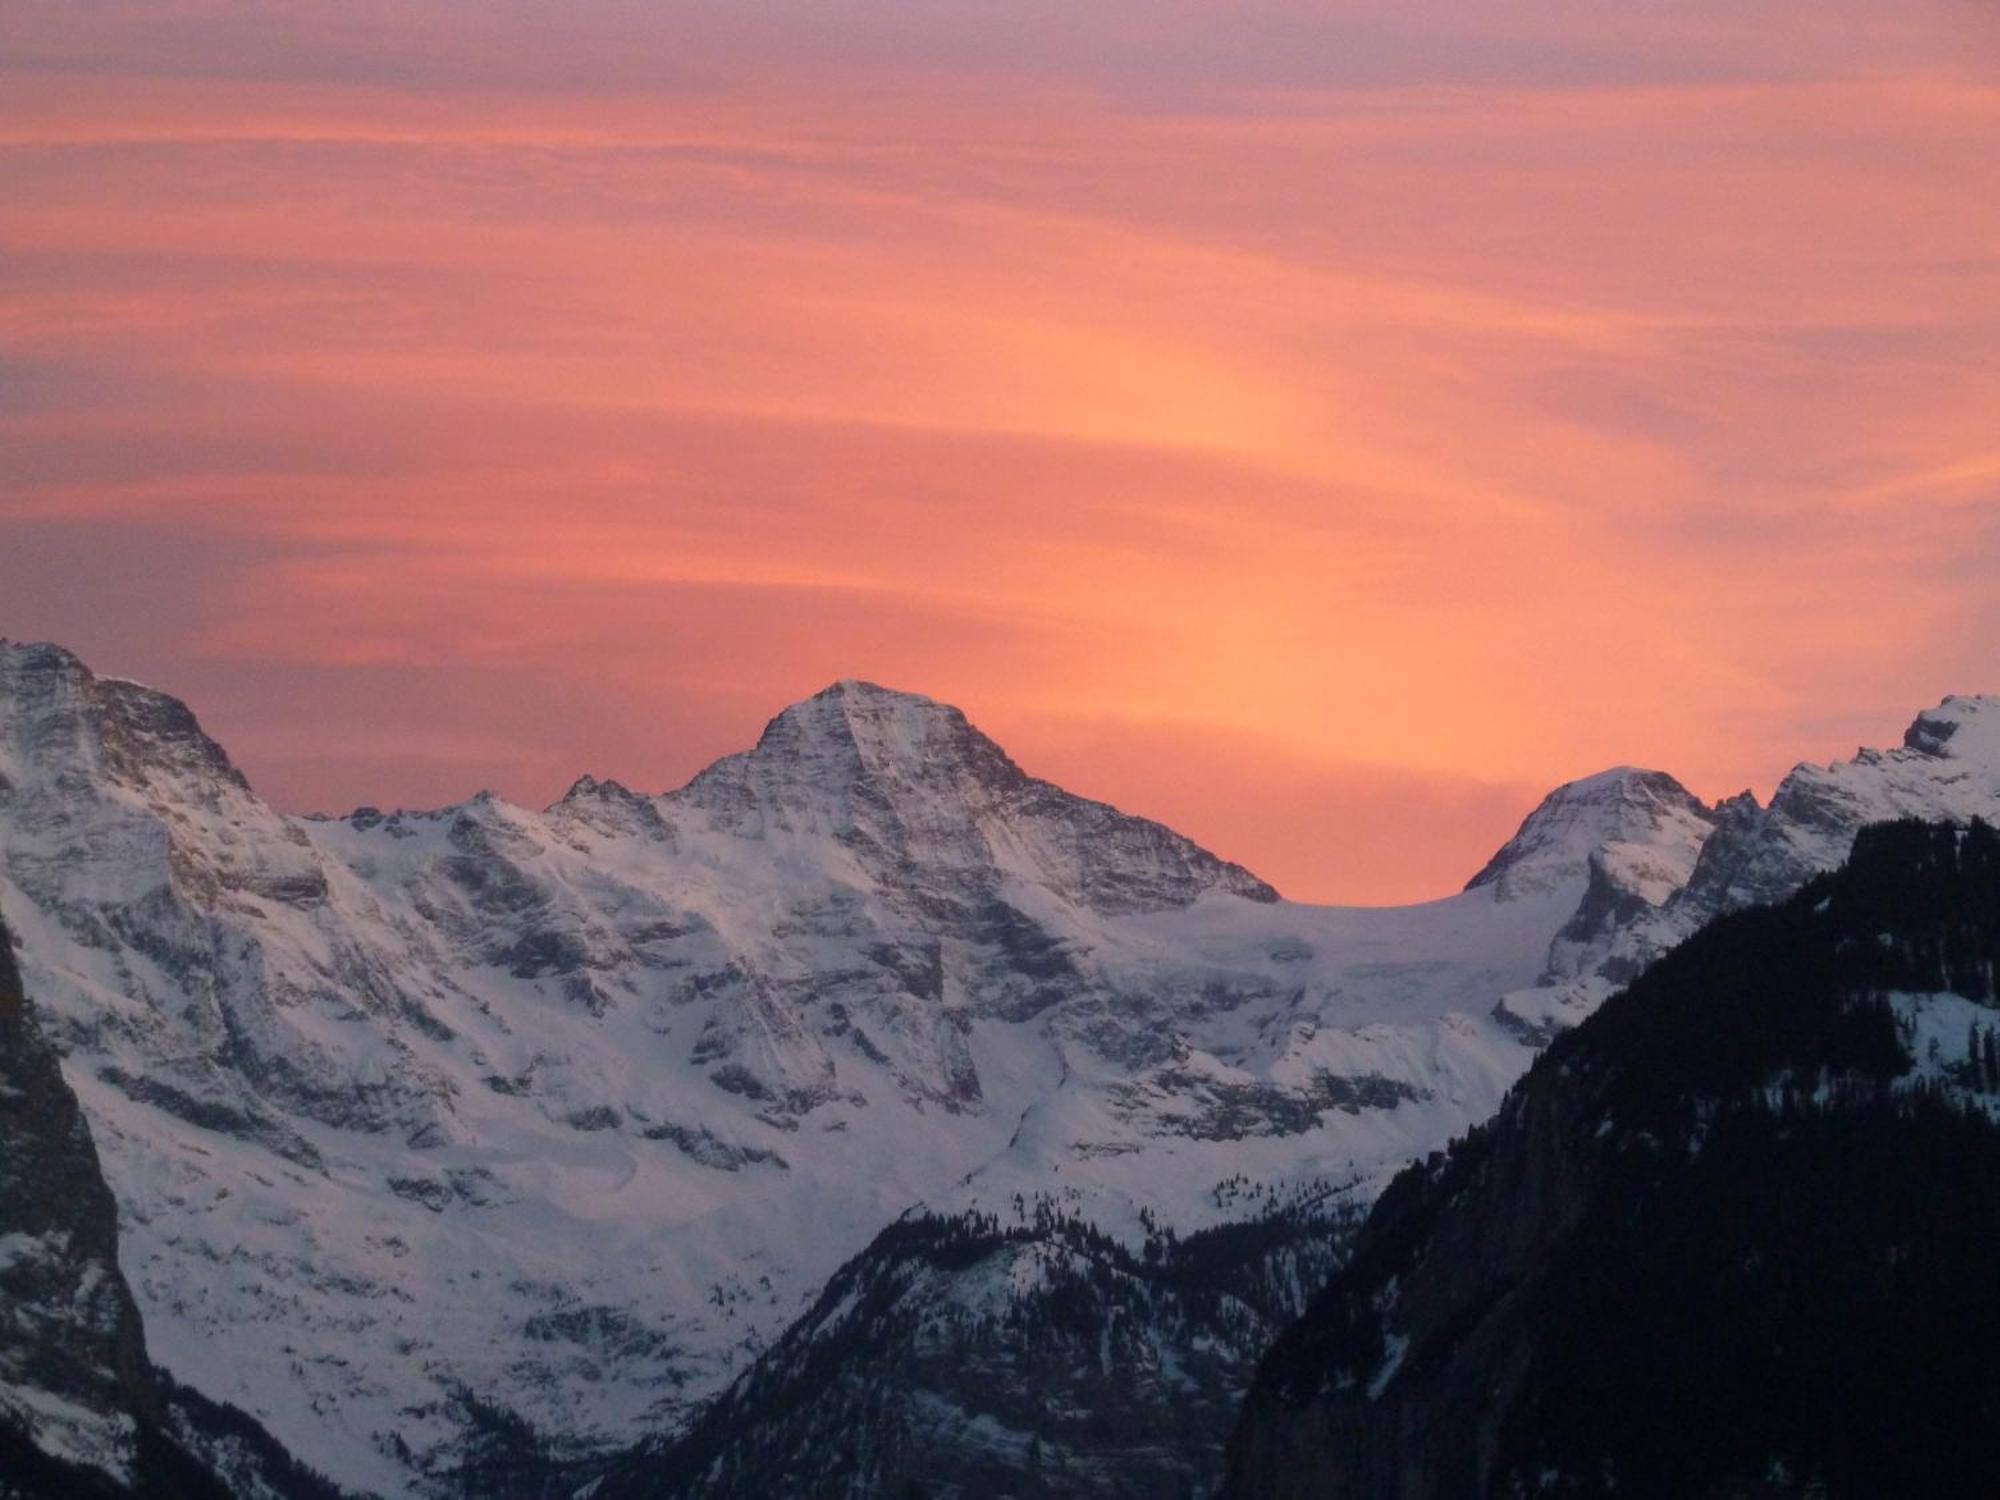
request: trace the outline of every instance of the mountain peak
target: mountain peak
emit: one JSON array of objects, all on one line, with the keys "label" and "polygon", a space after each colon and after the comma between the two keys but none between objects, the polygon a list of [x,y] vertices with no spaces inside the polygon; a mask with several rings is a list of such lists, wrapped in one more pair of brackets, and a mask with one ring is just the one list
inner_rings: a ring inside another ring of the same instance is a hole
[{"label": "mountain peak", "polygon": [[815,693],[784,708],[767,726],[766,735],[783,723],[822,727],[840,722],[898,719],[910,723],[930,723],[971,728],[961,709],[923,694],[887,687],[859,678],[842,678]]},{"label": "mountain peak", "polygon": [[892,689],[858,679],[843,679],[779,712],[767,725],[750,757],[770,769],[782,768],[822,785],[848,785],[859,781],[939,783],[966,779],[989,786],[1014,784],[1026,778],[996,742],[971,725],[961,710],[924,695]]},{"label": "mountain peak", "polygon": [[866,679],[849,677],[836,680],[812,697],[860,701],[877,700],[901,700],[941,707],[947,707],[926,695],[885,686]]},{"label": "mountain peak", "polygon": [[558,802],[569,803],[590,799],[601,799],[626,802],[641,800],[639,795],[614,778],[602,778],[586,773],[577,777]]},{"label": "mountain peak", "polygon": [[144,784],[160,774],[222,781],[244,791],[249,785],[220,745],[208,736],[187,704],[163,692],[121,678],[96,676],[72,651],[49,642],[20,643],[0,638],[0,751],[60,772],[96,762],[127,783]]},{"label": "mountain peak", "polygon": [[879,878],[907,890],[989,890],[1003,877],[1043,886],[1075,904],[1103,911],[1158,910],[1186,904],[1211,887],[1263,902],[1277,899],[1270,886],[1162,826],[1032,778],[957,708],[928,697],[847,678],[787,708],[770,721],[754,749],[717,761],[666,800],[669,806],[698,809],[718,827],[739,836],[830,839],[876,867]]},{"label": "mountain peak", "polygon": [[[1382,1492],[1400,1476],[1418,1476],[1401,1494],[1977,1494],[1991,1489],[1986,1457],[1956,1441],[1983,1421],[1996,1391],[1984,1330],[1993,1326],[1993,1175],[2000,1167],[1989,1028],[2000,924],[2000,838],[1907,821],[1857,837],[1849,864],[1779,906],[1704,928],[1556,1042],[1479,1132],[1405,1171],[1380,1199],[1344,1266],[1264,1360],[1236,1431],[1225,1498],[1267,1500]],[[1827,1320],[1826,1308],[1854,1284],[1868,1286],[1867,1317]],[[1910,1245],[1922,1246],[1922,1264],[1902,1269]]]},{"label": "mountain peak", "polygon": [[1940,704],[1919,714],[1904,735],[1904,748],[1936,757],[1977,761],[2000,768],[2000,695],[1951,696],[1944,698]]},{"label": "mountain peak", "polygon": [[1550,891],[1567,882],[1584,880],[1594,853],[1613,843],[1699,842],[1713,824],[1716,815],[1669,773],[1622,765],[1563,785],[1550,792],[1523,822],[1517,832],[1466,885],[1468,891],[1492,884],[1502,899]]}]

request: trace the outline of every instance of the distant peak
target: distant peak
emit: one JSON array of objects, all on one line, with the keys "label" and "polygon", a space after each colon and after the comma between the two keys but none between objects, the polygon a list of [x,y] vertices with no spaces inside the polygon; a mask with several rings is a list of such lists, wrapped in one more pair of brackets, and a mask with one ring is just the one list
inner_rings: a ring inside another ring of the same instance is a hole
[{"label": "distant peak", "polygon": [[21,642],[0,636],[0,668],[9,672],[60,671],[89,675],[88,669],[78,656],[66,648],[51,642]]},{"label": "distant peak", "polygon": [[1667,772],[1621,765],[1562,785],[1549,793],[1527,817],[1513,836],[1467,884],[1467,890],[1495,884],[1503,897],[1524,889],[1546,889],[1586,873],[1591,855],[1608,843],[1648,840],[1672,822],[1711,825],[1717,815]]},{"label": "distant peak", "polygon": [[640,794],[636,793],[617,780],[610,778],[601,778],[587,773],[578,777],[563,795],[560,802],[567,803],[589,800],[633,801],[640,800]]},{"label": "distant peak", "polygon": [[767,725],[755,753],[783,758],[818,757],[844,748],[856,754],[871,768],[890,763],[944,759],[1006,760],[996,743],[973,727],[960,709],[924,695],[892,689],[860,679],[843,679],[779,712]]},{"label": "distant peak", "polygon": [[959,709],[923,694],[890,688],[864,679],[843,678],[781,711],[773,723],[792,717],[808,717],[823,712],[898,713],[921,717],[928,716],[964,723],[966,718]]},{"label": "distant peak", "polygon": [[865,787],[864,796],[902,801],[952,799],[974,784],[993,790],[1022,783],[1026,779],[998,745],[974,728],[958,709],[919,694],[897,691],[856,679],[843,679],[781,711],[767,723],[754,748],[719,760],[670,797],[704,806],[732,823],[757,823],[755,808],[824,803],[816,819],[837,823],[848,798]]},{"label": "distant peak", "polygon": [[836,839],[853,857],[872,862],[899,891],[936,893],[1009,878],[1043,887],[1071,903],[1102,912],[1158,911],[1181,906],[1214,889],[1262,902],[1279,899],[1267,884],[1163,826],[1030,777],[959,709],[929,697],[848,678],[786,708],[770,721],[754,749],[723,758],[661,800],[666,813],[697,807],[723,829],[747,837],[806,835]]},{"label": "distant peak", "polygon": [[[100,760],[112,772],[144,782],[155,772],[188,773],[215,778],[247,790],[249,785],[218,743],[205,734],[191,708],[174,696],[120,677],[97,677],[74,652],[51,642],[16,642],[0,638],[0,720],[12,720],[12,731],[48,763]],[[0,722],[0,734],[10,727]]]},{"label": "distant peak", "polygon": [[910,701],[941,706],[928,696],[904,690],[893,689],[866,679],[844,678],[835,681],[813,696],[817,698],[835,697],[862,700],[874,699]]},{"label": "distant peak", "polygon": [[1707,810],[1697,797],[1673,776],[1665,772],[1632,766],[1620,766],[1564,783],[1548,793],[1524,821],[1519,832],[1524,835],[1542,826],[1573,819],[1581,809],[1649,808],[1666,806]]},{"label": "distant peak", "polygon": [[1922,754],[1951,759],[1976,760],[2000,767],[2000,695],[1951,696],[1946,696],[1938,706],[1920,713],[1903,736],[1905,748]]},{"label": "distant peak", "polygon": [[1677,779],[1666,772],[1628,765],[1620,765],[1562,784],[1545,801],[1570,801],[1617,796],[1669,796],[1690,795]]}]

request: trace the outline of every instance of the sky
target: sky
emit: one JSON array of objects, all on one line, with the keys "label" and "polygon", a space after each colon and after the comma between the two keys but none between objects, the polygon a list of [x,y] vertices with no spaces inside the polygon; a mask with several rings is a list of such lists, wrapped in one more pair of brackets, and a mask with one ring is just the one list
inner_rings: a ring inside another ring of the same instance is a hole
[{"label": "sky", "polygon": [[634,0],[0,2],[0,636],[51,640],[189,699],[267,798],[292,810],[451,803],[483,787],[540,806],[583,771],[666,790],[832,679],[857,676],[956,702],[1032,772],[1168,822],[1301,898],[1372,903],[1440,897],[1464,882],[1550,785],[1621,762],[1669,769],[1706,797],[1771,788],[1789,766],[1888,742],[1942,694],[2000,688],[2000,6],[1915,0],[1188,4],[1181,0]]}]

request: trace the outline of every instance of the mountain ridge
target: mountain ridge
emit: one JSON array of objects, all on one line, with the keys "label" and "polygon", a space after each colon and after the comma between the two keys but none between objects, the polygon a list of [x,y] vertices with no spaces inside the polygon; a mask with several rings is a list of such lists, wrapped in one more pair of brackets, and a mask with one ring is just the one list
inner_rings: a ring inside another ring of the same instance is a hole
[{"label": "mountain ridge", "polygon": [[[38,1005],[99,1138],[127,1232],[119,1251],[161,1361],[183,1381],[249,1409],[305,1459],[380,1494],[456,1495],[502,1450],[566,1466],[681,1427],[808,1309],[824,1281],[905,1211],[1000,1219],[1053,1194],[1126,1246],[1224,1228],[1268,1202],[1333,1186],[1362,1204],[1400,1167],[1485,1117],[1567,1013],[1584,1012],[1627,935],[1664,912],[1701,820],[1668,792],[1599,804],[1535,876],[1404,909],[1328,909],[1263,897],[1261,882],[1165,829],[1029,778],[955,711],[915,696],[843,684],[784,712],[772,753],[742,752],[677,792],[647,795],[586,777],[541,812],[486,795],[443,809],[298,819],[263,805],[190,711],[104,682],[60,648],[0,647],[0,901],[18,918]],[[292,1353],[338,1337],[341,1362]]]},{"label": "mountain ridge", "polygon": [[1990,1178],[2000,1160],[1994,961],[2000,954],[2000,835],[1981,821],[1962,827],[1909,821],[1870,825],[1840,871],[1816,876],[1786,901],[1720,917],[1548,1048],[1489,1124],[1405,1171],[1379,1200],[1347,1264],[1265,1357],[1232,1444],[1226,1500],[1355,1495],[1377,1500],[1456,1500],[1534,1492],[1735,1495],[1981,1495],[1991,1488],[1983,1454],[1961,1443],[2000,1403],[1988,1356],[2000,1319],[1988,1269],[1996,1218]]}]

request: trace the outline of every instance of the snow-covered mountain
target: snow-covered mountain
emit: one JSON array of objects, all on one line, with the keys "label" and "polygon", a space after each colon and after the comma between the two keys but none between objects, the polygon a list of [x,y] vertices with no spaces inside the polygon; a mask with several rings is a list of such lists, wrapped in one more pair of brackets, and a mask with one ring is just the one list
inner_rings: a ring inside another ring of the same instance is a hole
[{"label": "snow-covered mountain", "polygon": [[1835,868],[1846,858],[1860,827],[1907,818],[1961,822],[2000,815],[2000,696],[1953,696],[1918,715],[1895,750],[1859,749],[1853,759],[1828,765],[1800,764],[1783,780],[1767,807],[1746,792],[1710,810],[1694,809],[1683,826],[1685,837],[1633,852],[1608,849],[1592,856],[1591,896],[1551,950],[1549,968],[1536,987],[1508,996],[1501,1013],[1543,1033],[1575,1024],[1653,960],[1724,912],[1783,899],[1813,875]]},{"label": "snow-covered mountain", "polygon": [[332,1487],[297,1466],[255,1423],[166,1378],[149,1360],[138,1308],[118,1264],[117,1207],[102,1174],[87,1122],[21,988],[10,932],[0,923],[0,1496],[98,1500],[342,1500]]},{"label": "snow-covered mountain", "polygon": [[1992,1275],[2000,1169],[2000,832],[1910,821],[1869,826],[1845,866],[1778,903],[1711,923],[1552,1045],[1488,1125],[1403,1174],[1380,1198],[1340,1271],[1265,1357],[1231,1445],[1229,1500],[1546,1495],[1749,1496],[1977,1496],[1994,1492],[1989,1454],[1965,1435],[1986,1430],[1999,1398],[2000,1285]]},{"label": "snow-covered mountain", "polygon": [[[1559,790],[1463,894],[1414,908],[1302,906],[1168,830],[1028,777],[953,708],[848,682],[780,713],[756,747],[657,797],[586,778],[541,812],[486,796],[443,810],[296,819],[267,807],[177,700],[91,672],[59,647],[0,645],[0,908],[21,934],[28,983],[91,1122],[122,1217],[121,1258],[159,1362],[196,1388],[253,1412],[301,1457],[353,1486],[396,1495],[485,1485],[497,1454],[595,1454],[678,1428],[810,1305],[832,1272],[909,1208],[1007,1219],[1049,1202],[1134,1246],[1155,1230],[1191,1235],[1328,1183],[1362,1201],[1399,1166],[1489,1115],[1550,1025],[1582,1012],[1630,955],[1708,902],[1836,860],[1878,795],[1928,815],[1957,815],[1994,796],[1998,755],[1971,729],[1815,773],[1831,789],[1716,811],[1656,772],[1616,771]],[[1956,700],[1918,724],[2000,719],[1990,700]]]}]

